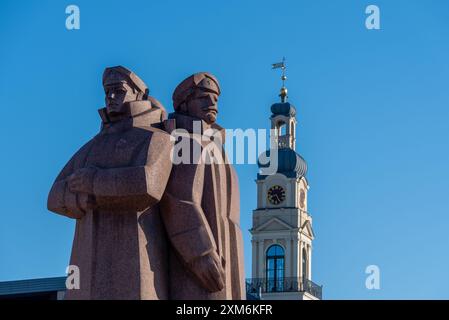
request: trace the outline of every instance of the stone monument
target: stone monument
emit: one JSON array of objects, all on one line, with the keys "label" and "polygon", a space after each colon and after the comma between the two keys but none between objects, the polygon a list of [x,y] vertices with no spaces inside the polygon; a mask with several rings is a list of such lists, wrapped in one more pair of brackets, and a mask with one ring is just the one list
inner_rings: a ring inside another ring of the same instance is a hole
[{"label": "stone monument", "polygon": [[[237,176],[234,169],[228,162],[223,148],[207,150],[212,141],[203,137],[206,130],[218,131],[219,146],[224,144],[224,130],[215,123],[218,112],[217,104],[220,88],[217,79],[209,73],[198,73],[189,77],[179,84],[173,94],[174,113],[170,114],[167,127],[188,133],[191,145],[188,163],[181,163],[174,165],[166,191],[160,204],[163,219],[171,245],[169,257],[169,291],[172,299],[246,299],[244,279],[242,234],[239,225],[239,193]],[[200,150],[210,152],[208,156],[222,161],[205,161],[201,155],[194,155],[198,145]]]},{"label": "stone monument", "polygon": [[67,290],[66,299],[168,299],[167,248],[166,234],[156,205],[162,197],[171,171],[170,148],[171,142],[169,134],[151,125],[162,122],[163,110],[156,100],[148,97],[148,88],[142,80],[126,68],[120,66],[106,69],[103,76],[103,84],[106,96],[106,108],[99,110],[102,121],[101,131],[75,154],[66,165],[56,179],[48,196],[48,210],[76,219],[76,227],[71,256],[70,264],[78,267],[80,272],[80,289]]},{"label": "stone monument", "polygon": [[[66,299],[245,299],[242,234],[239,225],[239,194],[237,176],[232,166],[227,163],[223,148],[207,150],[215,143],[203,139],[204,132],[213,128],[219,135],[217,140],[224,141],[224,130],[215,123],[218,112],[217,104],[220,88],[215,77],[207,73],[198,73],[184,80],[176,89],[173,95],[175,112],[167,120],[164,108],[155,98],[148,96],[148,88],[140,78],[128,69],[120,66],[105,69],[103,83],[106,96],[106,107],[99,110],[102,121],[101,131],[74,155],[56,178],[48,197],[48,210],[77,220],[70,264],[79,268],[80,288],[66,291]],[[208,159],[226,160],[221,162],[203,161],[191,153],[188,163],[173,163],[175,132],[180,129],[185,130],[191,145],[207,151]],[[197,123],[200,132],[193,130]]]}]

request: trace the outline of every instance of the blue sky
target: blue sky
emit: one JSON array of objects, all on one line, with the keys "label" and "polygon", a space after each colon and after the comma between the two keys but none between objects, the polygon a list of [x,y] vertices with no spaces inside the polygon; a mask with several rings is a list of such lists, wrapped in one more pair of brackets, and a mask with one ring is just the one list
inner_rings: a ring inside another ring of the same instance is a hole
[{"label": "blue sky", "polygon": [[[99,130],[99,120],[96,110],[104,104],[101,77],[104,67],[121,64],[133,70],[145,80],[153,94],[171,111],[171,92],[182,79],[197,71],[210,71],[218,77],[222,87],[219,121],[226,128],[269,128],[269,106],[278,100],[279,74],[270,69],[270,64],[287,56],[289,99],[298,109],[298,150],[308,162],[309,208],[313,216],[316,235],[313,258],[313,281],[324,285],[324,297],[328,299],[449,299],[449,89],[449,4],[446,0],[344,1],[317,0],[303,1],[99,1],[1,1],[0,22],[0,100],[3,119],[0,129],[2,140],[1,174],[0,281],[63,275],[69,259],[75,221],[47,212],[46,207],[47,194],[58,172],[75,151]],[[250,277],[251,252],[249,231],[252,212],[256,205],[256,165],[238,165],[241,193],[241,219],[245,240],[246,270]],[[81,30],[69,31],[65,28],[65,7],[73,3],[81,9]],[[379,265],[381,273],[381,290],[372,291],[365,288],[365,267],[372,264]],[[364,9],[371,4],[379,5],[381,12],[381,30],[366,30]]]}]

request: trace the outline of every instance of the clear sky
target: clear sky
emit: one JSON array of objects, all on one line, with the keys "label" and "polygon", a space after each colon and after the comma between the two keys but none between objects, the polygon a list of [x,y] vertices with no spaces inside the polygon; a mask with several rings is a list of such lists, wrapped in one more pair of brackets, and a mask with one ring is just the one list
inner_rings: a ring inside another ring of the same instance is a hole
[{"label": "clear sky", "polygon": [[[171,111],[171,92],[182,79],[196,71],[210,71],[218,77],[222,86],[219,121],[226,128],[269,128],[270,104],[278,100],[279,74],[270,69],[270,64],[287,56],[289,100],[296,105],[298,113],[298,150],[308,162],[309,208],[314,220],[313,281],[324,285],[324,299],[449,298],[449,2],[445,0],[374,0],[246,1],[234,0],[184,1],[31,1],[0,1],[0,102],[2,113],[0,170],[1,174],[0,281],[63,275],[69,260],[75,221],[48,212],[46,206],[47,194],[58,172],[76,150],[99,131],[99,118],[96,110],[103,105],[102,72],[105,67],[122,64],[133,70],[145,80],[151,91]],[[256,165],[237,165],[241,191],[241,219],[244,232],[246,273],[250,277],[251,255],[250,238],[251,216],[256,204]],[[65,7],[70,4],[77,4],[81,11],[81,30],[69,31],[65,28]],[[375,291],[365,289],[365,268],[372,264],[380,266],[382,289]],[[379,5],[381,13],[381,30],[366,30],[364,9],[371,4]]]}]

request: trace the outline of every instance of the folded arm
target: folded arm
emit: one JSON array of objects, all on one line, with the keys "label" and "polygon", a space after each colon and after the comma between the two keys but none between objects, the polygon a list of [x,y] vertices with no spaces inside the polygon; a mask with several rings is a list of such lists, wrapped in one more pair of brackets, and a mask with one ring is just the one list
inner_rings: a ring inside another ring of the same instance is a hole
[{"label": "folded arm", "polygon": [[90,143],[88,143],[80,149],[69,161],[60,172],[52,186],[47,199],[47,208],[51,211],[71,218],[78,219],[83,217],[85,213],[85,205],[87,202],[87,195],[80,195],[69,190],[68,179],[74,172],[76,167],[76,161],[85,157],[85,153],[89,148]]},{"label": "folded arm", "polygon": [[79,170],[72,174],[68,179],[69,190],[76,193],[83,193],[91,195],[95,202],[95,207],[98,208],[114,210],[133,210],[142,211],[158,202],[161,198],[165,189],[172,167],[172,163],[170,159],[171,145],[169,136],[165,133],[155,132],[147,144],[140,151],[137,159],[143,159],[143,165],[139,166],[108,168],[101,168],[90,166]]}]

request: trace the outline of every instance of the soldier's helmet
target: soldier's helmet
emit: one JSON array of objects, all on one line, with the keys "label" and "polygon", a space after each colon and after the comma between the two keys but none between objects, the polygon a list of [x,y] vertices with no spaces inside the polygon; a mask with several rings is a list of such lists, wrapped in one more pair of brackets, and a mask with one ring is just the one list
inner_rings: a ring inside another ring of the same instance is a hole
[{"label": "soldier's helmet", "polygon": [[178,85],[174,91],[172,98],[175,111],[179,111],[189,98],[194,92],[194,91],[199,89],[208,92],[214,93],[220,96],[220,88],[218,80],[212,74],[205,72],[200,72],[190,76],[184,80]]},{"label": "soldier's helmet", "polygon": [[104,87],[121,83],[126,83],[130,86],[137,90],[137,92],[142,93],[141,99],[147,99],[149,90],[146,84],[134,73],[130,70],[122,66],[116,66],[114,67],[109,67],[104,70],[103,77],[103,85]]}]

